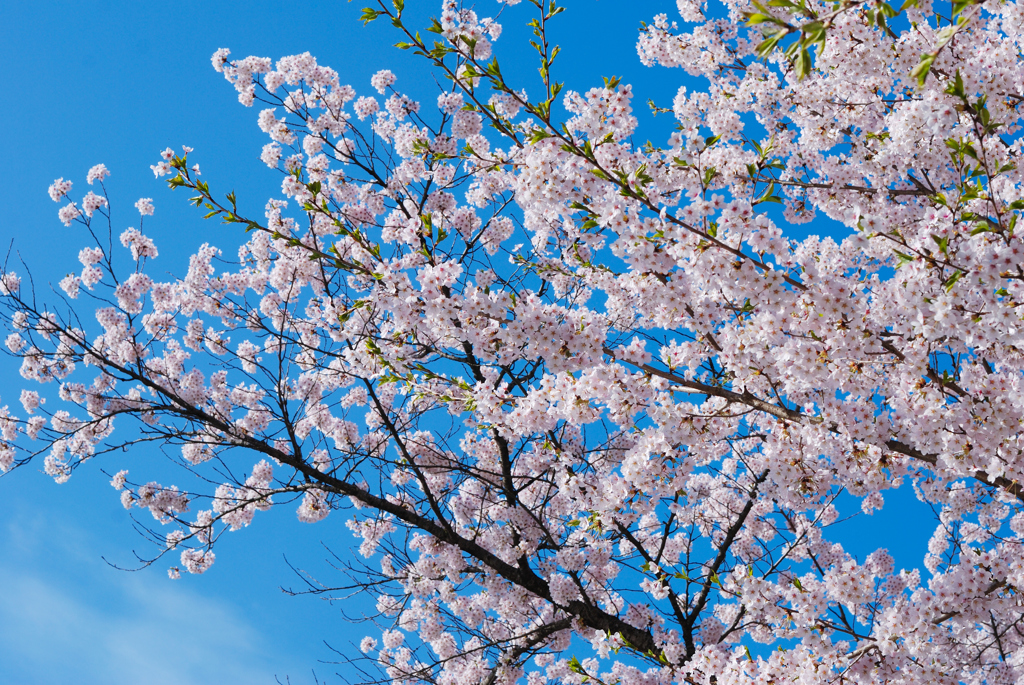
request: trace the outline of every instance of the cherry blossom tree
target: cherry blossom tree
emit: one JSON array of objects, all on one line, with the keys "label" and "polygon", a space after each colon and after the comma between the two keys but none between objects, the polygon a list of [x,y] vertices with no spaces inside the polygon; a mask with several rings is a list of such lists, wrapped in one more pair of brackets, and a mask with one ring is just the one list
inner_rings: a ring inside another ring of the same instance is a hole
[{"label": "cherry blossom tree", "polygon": [[[400,684],[923,683],[1012,683],[1024,680],[1024,323],[1024,242],[1015,229],[1024,201],[1019,108],[1024,98],[1024,3],[908,0],[900,9],[876,0],[726,0],[724,7],[679,0],[676,21],[661,13],[642,29],[636,49],[645,65],[682,68],[708,87],[665,92],[678,128],[662,145],[639,145],[630,87],[612,78],[584,93],[562,89],[553,35],[563,8],[540,0],[492,10],[505,21],[530,22],[540,81],[511,84],[498,65],[499,22],[450,0],[428,27],[412,26],[397,1],[364,9],[363,21],[386,20],[445,86],[434,103],[414,101],[387,70],[360,91],[309,55],[234,60],[222,49],[212,59],[270,138],[260,159],[282,175],[282,195],[253,214],[252,199],[213,189],[189,149],[165,151],[152,171],[212,217],[247,232],[236,260],[205,244],[179,281],[150,276],[158,247],[140,231],[111,225],[105,166],[88,171],[89,192],[76,203],[64,178],[49,187],[62,221],[93,239],[55,297],[35,291],[9,267],[1,279],[9,352],[21,362],[21,410],[3,407],[0,467],[6,472],[38,459],[59,483],[94,459],[110,471],[125,508],[151,511],[171,576],[207,570],[221,536],[254,524],[272,507],[289,507],[320,536],[340,516],[361,542],[351,581],[376,597],[377,625],[361,644],[367,677]],[[876,512],[895,488],[909,488],[939,514],[922,567],[898,571],[887,549],[856,559],[836,537],[839,502]],[[132,446],[156,442],[176,457],[190,486],[149,482]],[[836,237],[791,238],[795,226],[815,221]],[[148,218],[155,206],[147,197],[135,205]]]}]

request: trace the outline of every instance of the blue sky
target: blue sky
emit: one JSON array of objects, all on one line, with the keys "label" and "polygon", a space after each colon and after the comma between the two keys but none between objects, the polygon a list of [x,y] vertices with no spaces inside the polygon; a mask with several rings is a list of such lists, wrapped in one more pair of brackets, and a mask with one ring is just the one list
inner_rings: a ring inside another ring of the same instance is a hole
[{"label": "blue sky", "polygon": [[[216,48],[229,47],[237,58],[252,54],[273,57],[309,51],[364,94],[374,70],[390,67],[399,77],[398,86],[432,101],[435,92],[413,56],[386,46],[400,39],[384,24],[363,28],[357,20],[363,3],[217,2],[213,3],[95,2],[8,2],[0,3],[0,93],[0,154],[6,163],[0,167],[0,246],[28,264],[40,291],[77,267],[76,254],[87,242],[78,230],[61,226],[45,189],[58,176],[75,181],[75,198],[84,193],[86,170],[100,161],[108,165],[116,231],[137,225],[136,198],[153,197],[157,210],[144,229],[161,248],[157,269],[183,275],[189,254],[204,241],[217,244],[230,256],[243,239],[236,229],[205,222],[148,170],[162,148],[188,144],[213,187],[237,191],[242,205],[258,216],[266,199],[277,194],[279,179],[257,160],[266,138],[255,125],[257,110],[239,106],[233,89],[209,65]],[[284,559],[330,576],[321,540],[341,552],[352,540],[339,515],[313,529],[297,522],[291,510],[264,515],[254,526],[225,540],[208,575],[168,582],[163,564],[134,573],[116,570],[104,561],[131,567],[134,548],[144,555],[151,548],[136,532],[97,463],[59,487],[33,466],[0,479],[0,660],[3,683],[176,683],[273,683],[275,677],[303,684],[339,672],[324,641],[344,649],[365,635],[364,628],[346,623],[338,607],[311,597],[287,597],[277,588],[297,584]],[[686,74],[640,66],[634,47],[637,26],[660,11],[675,15],[675,2],[577,0],[563,16],[555,34],[564,49],[554,76],[580,91],[601,83],[601,76],[620,75],[635,86],[635,105],[642,117],[648,97],[667,107]],[[505,12],[505,34],[496,46],[506,75],[536,91],[535,64],[522,61],[528,8],[526,2]],[[16,406],[22,382],[12,361],[0,359],[0,404]],[[860,523],[853,545],[906,536],[877,517]],[[663,115],[639,136],[662,143],[671,122]],[[440,2],[406,1],[414,16],[437,14]],[[129,467],[139,469],[157,453],[127,454]],[[930,522],[908,516],[906,525],[930,530]],[[496,5],[480,2],[481,14],[492,14]],[[360,603],[345,606],[358,614]]]}]

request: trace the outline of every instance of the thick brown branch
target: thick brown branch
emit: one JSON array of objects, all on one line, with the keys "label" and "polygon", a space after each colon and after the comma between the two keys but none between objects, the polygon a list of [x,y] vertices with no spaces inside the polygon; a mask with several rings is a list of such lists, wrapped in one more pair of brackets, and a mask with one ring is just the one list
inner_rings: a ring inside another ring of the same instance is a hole
[{"label": "thick brown branch", "polygon": [[[621,360],[651,375],[666,379],[676,385],[698,393],[725,399],[731,402],[741,404],[784,420],[804,425],[822,425],[825,421],[820,417],[812,416],[797,410],[777,405],[757,397],[748,391],[740,393],[724,388],[693,381],[647,364],[640,364]],[[1010,480],[1003,477],[993,477],[983,470],[976,470],[971,477],[989,486],[1003,489],[1024,502],[1024,485],[1014,480]],[[926,453],[895,439],[890,439],[883,444],[891,451],[934,466],[938,464],[938,455]],[[835,433],[840,432],[838,426],[832,424],[826,428]],[[604,352],[615,359],[615,354],[613,350],[605,347]]]}]

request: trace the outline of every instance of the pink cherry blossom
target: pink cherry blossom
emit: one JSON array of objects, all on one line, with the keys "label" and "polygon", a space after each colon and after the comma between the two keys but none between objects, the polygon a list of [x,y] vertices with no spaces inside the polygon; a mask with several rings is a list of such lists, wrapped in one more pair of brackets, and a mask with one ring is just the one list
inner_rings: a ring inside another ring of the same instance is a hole
[{"label": "pink cherry blossom", "polygon": [[96,180],[102,182],[111,174],[104,164],[98,164],[89,169],[87,176],[87,181],[91,186]]},{"label": "pink cherry blossom", "polygon": [[153,215],[154,211],[153,203],[151,198],[140,198],[134,205],[141,215],[146,216]]},{"label": "pink cherry blossom", "polygon": [[377,92],[384,95],[388,87],[392,86],[396,81],[396,76],[389,70],[381,70],[374,74],[374,75],[371,79],[371,85]]}]

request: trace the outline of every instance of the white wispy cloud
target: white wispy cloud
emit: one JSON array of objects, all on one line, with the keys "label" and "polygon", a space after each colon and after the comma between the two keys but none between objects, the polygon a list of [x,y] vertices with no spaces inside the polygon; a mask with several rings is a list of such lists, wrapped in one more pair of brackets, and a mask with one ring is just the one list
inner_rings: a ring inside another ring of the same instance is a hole
[{"label": "white wispy cloud", "polygon": [[196,591],[181,582],[170,582],[156,568],[138,573],[115,572],[99,560],[97,550],[89,544],[88,534],[64,520],[58,521],[43,515],[9,511],[0,546],[0,680],[6,685],[43,685],[54,683],[84,685],[185,685],[275,683],[275,676],[297,683],[309,680],[309,664],[301,665],[304,654],[293,660],[246,617],[243,608]]},{"label": "white wispy cloud", "polygon": [[143,579],[130,578],[122,587],[124,600],[113,606],[104,603],[106,597],[98,595],[93,598],[77,596],[48,581],[0,568],[0,641],[6,654],[4,683],[78,683],[180,685],[214,683],[274,683],[274,674],[265,660],[267,645],[261,643],[260,635],[240,617],[209,599]]}]

